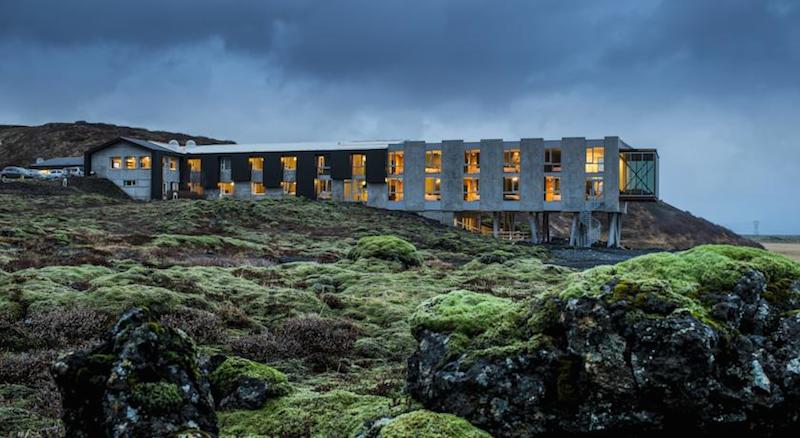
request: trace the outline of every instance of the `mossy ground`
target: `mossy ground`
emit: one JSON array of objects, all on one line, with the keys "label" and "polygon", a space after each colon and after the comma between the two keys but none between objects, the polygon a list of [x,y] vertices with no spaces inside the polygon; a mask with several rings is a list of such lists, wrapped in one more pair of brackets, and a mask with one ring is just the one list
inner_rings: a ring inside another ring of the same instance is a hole
[{"label": "mossy ground", "polygon": [[[350,352],[333,360],[334,365],[318,371],[301,359],[281,358],[267,364],[285,375],[292,393],[275,399],[259,411],[222,412],[220,419],[224,433],[279,435],[283,431],[352,431],[362,428],[364,422],[418,408],[403,393],[406,360],[416,347],[408,318],[422,301],[456,290],[470,291],[517,302],[562,281],[571,270],[543,264],[547,252],[534,246],[514,245],[446,227],[410,214],[376,210],[359,205],[297,199],[189,201],[137,203],[77,192],[58,196],[17,196],[0,192],[0,319],[22,326],[33,318],[49,318],[52,310],[89,309],[112,319],[131,306],[145,306],[172,321],[194,321],[202,315],[203,332],[217,334],[197,341],[202,351],[231,353],[230,342],[239,337],[273,331],[289,318],[311,315],[350,322],[358,328],[358,337]],[[393,250],[400,246],[402,257],[375,253],[348,256],[362,238],[378,235]],[[6,354],[19,358],[31,349],[23,338]],[[31,417],[58,423],[55,419],[31,409]],[[28,381],[5,382],[0,375],[0,383],[31,385]],[[267,416],[270,406],[280,409]],[[503,257],[480,258],[487,253]]]}]

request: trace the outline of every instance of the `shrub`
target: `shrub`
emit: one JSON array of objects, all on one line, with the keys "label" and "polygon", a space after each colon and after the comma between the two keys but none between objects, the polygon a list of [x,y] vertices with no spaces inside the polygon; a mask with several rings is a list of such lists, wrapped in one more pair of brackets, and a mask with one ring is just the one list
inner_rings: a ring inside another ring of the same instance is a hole
[{"label": "shrub", "polygon": [[197,343],[214,343],[223,338],[224,332],[224,326],[220,317],[213,313],[197,309],[180,306],[175,309],[161,316],[160,321],[163,325],[181,330],[194,339]]},{"label": "shrub", "polygon": [[414,245],[396,236],[387,235],[385,236],[370,236],[361,238],[356,245],[348,254],[348,258],[355,260],[363,258],[376,258],[393,261],[398,261],[402,263],[406,266],[417,266],[422,263],[422,259]]},{"label": "shrub", "polygon": [[381,429],[380,438],[412,438],[416,437],[437,438],[448,438],[452,437],[469,438],[488,438],[492,436],[484,431],[475,427],[466,420],[451,414],[433,412],[425,410],[419,410],[397,416]]},{"label": "shrub", "polygon": [[18,353],[0,353],[0,383],[32,384],[49,379],[49,368],[51,364],[57,356],[57,352],[53,350],[35,350],[33,351]]},{"label": "shrub", "polygon": [[104,335],[112,326],[114,319],[107,313],[80,306],[71,308],[54,309],[36,312],[22,322],[23,330],[27,331],[32,342],[37,342],[46,347],[55,348],[70,346],[83,346],[96,340]]},{"label": "shrub", "polygon": [[245,358],[260,362],[267,362],[275,359],[281,356],[281,350],[277,338],[273,333],[266,332],[244,336],[234,339],[230,344],[231,351],[237,355]]}]

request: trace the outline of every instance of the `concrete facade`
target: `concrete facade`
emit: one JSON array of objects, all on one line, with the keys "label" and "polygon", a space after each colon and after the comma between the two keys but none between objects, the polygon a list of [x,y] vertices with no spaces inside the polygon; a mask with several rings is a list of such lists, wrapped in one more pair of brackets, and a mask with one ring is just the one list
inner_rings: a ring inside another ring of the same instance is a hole
[{"label": "concrete facade", "polygon": [[[152,167],[152,154],[148,151],[136,146],[122,143],[101,150],[93,154],[91,158],[91,169],[97,176],[110,180],[132,198],[138,200],[151,200],[151,169],[142,169],[140,165],[142,156],[150,157]],[[120,158],[123,167],[124,159],[131,156],[136,158],[136,169],[112,169],[111,164],[112,158]],[[130,182],[125,181],[135,181],[133,186]]]}]

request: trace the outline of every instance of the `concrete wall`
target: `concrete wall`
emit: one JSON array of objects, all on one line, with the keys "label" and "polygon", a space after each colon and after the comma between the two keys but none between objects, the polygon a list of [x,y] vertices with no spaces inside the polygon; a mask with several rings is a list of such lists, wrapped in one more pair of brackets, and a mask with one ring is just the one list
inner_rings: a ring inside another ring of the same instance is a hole
[{"label": "concrete wall", "polygon": [[499,139],[493,140],[481,140],[480,145],[480,211],[500,211],[503,207],[503,141]]},{"label": "concrete wall", "polygon": [[520,210],[525,211],[540,211],[543,209],[544,187],[544,170],[543,166],[544,158],[544,140],[540,138],[538,139],[522,139],[520,142],[521,165],[520,184]]},{"label": "concrete wall", "polygon": [[442,142],[442,156],[441,183],[441,209],[444,211],[461,211],[463,208],[463,191],[464,143],[462,140],[451,140]]},{"label": "concrete wall", "polygon": [[580,211],[583,207],[584,202],[585,174],[585,155],[586,139],[582,137],[574,137],[572,138],[563,138],[561,144],[561,149],[562,167],[561,176],[562,210],[570,212]]},{"label": "concrete wall", "polygon": [[387,185],[383,183],[371,183],[367,182],[367,205],[372,207],[379,208],[386,208],[388,201],[388,192]]},{"label": "concrete wall", "polygon": [[[162,193],[170,197],[173,184],[177,187],[176,191],[179,190],[180,174],[180,170],[179,159],[175,157],[164,157],[164,161],[162,167],[162,182],[163,186]],[[170,170],[169,165],[170,160],[176,160],[176,170]]]},{"label": "concrete wall", "polygon": [[421,211],[425,209],[424,190],[424,184],[426,175],[425,170],[425,156],[426,146],[425,142],[420,141],[404,142],[404,209],[412,211]]},{"label": "concrete wall", "polygon": [[[111,146],[94,153],[91,157],[91,168],[97,177],[108,179],[118,186],[133,199],[142,200],[149,200],[151,192],[151,169],[142,169],[138,168],[139,160],[142,156],[151,156],[150,152],[144,149],[125,143],[120,143],[119,145]],[[137,159],[137,169],[111,169],[111,157],[120,157],[124,160],[125,156],[135,156]],[[123,186],[125,180],[135,180],[137,185],[130,187]],[[151,162],[151,166],[159,164]]]},{"label": "concrete wall", "polygon": [[604,167],[604,180],[603,211],[615,212],[619,211],[619,162],[620,140],[618,137],[605,137],[603,144],[605,148],[604,157],[605,162]]}]

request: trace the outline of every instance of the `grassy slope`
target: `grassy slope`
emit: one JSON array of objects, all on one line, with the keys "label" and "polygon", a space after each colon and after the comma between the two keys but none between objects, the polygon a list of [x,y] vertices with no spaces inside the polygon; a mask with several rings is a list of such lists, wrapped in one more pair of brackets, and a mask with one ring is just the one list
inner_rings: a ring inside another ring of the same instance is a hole
[{"label": "grassy slope", "polygon": [[[271,360],[270,364],[286,374],[293,389],[290,395],[276,399],[260,411],[221,412],[219,421],[224,432],[324,436],[334,431],[358,432],[364,423],[385,415],[394,415],[418,408],[403,393],[405,360],[415,347],[407,319],[422,300],[461,289],[517,301],[539,293],[562,281],[571,271],[542,263],[543,250],[529,246],[514,245],[444,227],[410,214],[382,212],[357,205],[305,201],[301,199],[250,201],[181,201],[137,203],[56,188],[45,195],[0,192],[0,323],[13,328],[45,320],[44,328],[58,327],[59,335],[40,334],[35,342],[24,336],[6,338],[0,358],[0,409],[14,409],[14,420],[0,420],[0,431],[57,428],[58,400],[43,368],[55,352],[65,350],[96,333],[73,322],[53,324],[53,311],[93,312],[93,320],[111,320],[126,307],[145,304],[175,319],[182,315],[216,324],[210,331],[188,325],[203,350],[229,352],[237,340],[265,332],[277,332],[286,319],[309,314],[354,325],[359,336],[352,347],[328,356],[323,367],[292,356]],[[402,262],[346,256],[362,236],[394,234],[416,245],[423,265],[406,267]],[[3,392],[28,395],[3,397]]]}]

